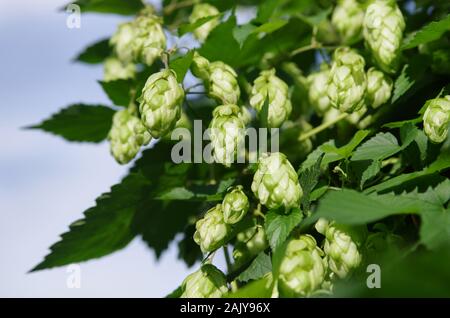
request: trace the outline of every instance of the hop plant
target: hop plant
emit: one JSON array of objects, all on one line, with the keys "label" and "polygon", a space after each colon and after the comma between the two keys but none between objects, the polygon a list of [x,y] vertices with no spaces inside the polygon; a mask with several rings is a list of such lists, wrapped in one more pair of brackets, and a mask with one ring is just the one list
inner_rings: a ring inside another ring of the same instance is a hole
[{"label": "hop plant", "polygon": [[209,96],[215,99],[217,102],[225,104],[237,104],[240,96],[240,89],[237,80],[237,75],[235,71],[228,65],[220,61],[216,61],[209,64],[208,73],[208,79],[205,86],[206,86],[209,92]]},{"label": "hop plant", "polygon": [[322,64],[320,71],[311,74],[307,77],[307,81],[309,88],[308,93],[309,101],[311,105],[315,110],[318,115],[323,115],[330,109],[331,105],[330,100],[327,94],[327,84],[329,76],[329,69],[327,64]]},{"label": "hop plant", "polygon": [[151,139],[151,135],[145,128],[139,119],[128,109],[125,109],[118,111],[114,114],[112,126],[108,138],[110,142],[110,149],[111,153],[118,163],[123,164],[127,163],[133,159],[139,151],[140,147],[149,143]]},{"label": "hop plant", "polygon": [[210,123],[210,136],[213,155],[215,161],[229,167],[236,158],[239,151],[244,140],[244,134],[245,124],[241,117],[241,110],[238,106],[229,104],[230,105],[222,105],[215,108],[213,112],[213,117]]},{"label": "hop plant", "polygon": [[325,236],[324,249],[329,268],[339,277],[342,278],[346,277],[350,272],[361,264],[362,256],[360,251],[363,241],[364,236],[361,230],[359,229],[336,224],[323,219],[319,219],[315,226],[316,230]]},{"label": "hop plant", "polygon": [[134,58],[132,46],[133,41],[135,37],[136,30],[133,22],[127,22],[119,25],[116,31],[111,38],[109,42],[119,60],[125,64],[129,64],[133,62]]},{"label": "hop plant", "polygon": [[268,245],[264,229],[262,226],[257,225],[237,234],[235,246],[233,252],[233,258],[235,261],[235,266],[238,267],[246,262],[266,249]]},{"label": "hop plant", "polygon": [[431,100],[424,114],[423,119],[424,132],[431,141],[435,143],[441,143],[446,140],[448,133],[449,126],[450,120],[450,95],[448,95],[443,98],[436,98]]},{"label": "hop plant", "polygon": [[166,46],[166,38],[161,24],[163,20],[154,14],[152,7],[148,7],[141,12],[141,14],[133,21],[135,32],[133,40],[131,43],[133,52],[134,59],[148,65],[152,65],[156,59],[161,56]]},{"label": "hop plant", "polygon": [[104,65],[104,81],[111,81],[123,79],[129,79],[135,77],[136,69],[136,65],[131,63],[125,64],[115,57],[110,57],[105,60]]},{"label": "hop plant", "polygon": [[175,73],[171,70],[167,69],[150,76],[146,82],[142,92],[139,109],[141,114],[141,119],[154,138],[158,138],[170,132],[174,127],[180,117],[181,111],[181,104],[184,98],[184,91],[177,81]]},{"label": "hop plant", "polygon": [[186,277],[181,286],[182,292],[180,298],[220,298],[228,291],[226,278],[224,274],[212,264],[203,264],[199,270],[193,273]]},{"label": "hop plant", "polygon": [[367,85],[366,100],[367,104],[373,108],[377,108],[385,103],[390,99],[393,87],[393,82],[391,78],[382,72],[373,67],[368,70],[367,75]]},{"label": "hop plant", "polygon": [[351,44],[356,42],[362,38],[362,28],[364,17],[364,11],[359,3],[355,0],[338,0],[338,3],[333,12],[332,18],[331,20],[333,25],[338,31],[343,42],[344,43]]},{"label": "hop plant", "polygon": [[247,197],[243,191],[243,186],[238,186],[231,189],[225,196],[222,203],[222,209],[225,223],[230,224],[235,224],[242,220],[242,219],[246,214],[249,208],[249,202]]},{"label": "hop plant", "polygon": [[[190,23],[194,23],[203,18],[217,15],[220,13],[217,8],[209,4],[205,3],[199,3],[193,6],[193,10],[189,18]],[[218,18],[213,18],[199,27],[194,30],[194,35],[201,43],[207,38],[209,34],[219,23]]]},{"label": "hop plant", "polygon": [[261,113],[265,104],[266,100],[268,100],[268,112],[267,125],[271,128],[277,128],[281,126],[284,121],[288,118],[292,110],[292,105],[289,96],[288,88],[287,84],[275,75],[275,69],[260,72],[259,77],[255,79],[250,96],[250,105],[260,113]]},{"label": "hop plant", "polygon": [[323,251],[318,247],[314,238],[310,235],[303,235],[298,239],[291,240],[286,247],[285,255],[281,264],[278,285],[279,290],[282,295],[289,297],[302,297],[309,296],[315,291],[320,288],[324,281],[327,270],[327,265],[323,258]]},{"label": "hop plant", "polygon": [[403,31],[405,27],[405,22],[402,13],[398,7],[395,0],[379,0],[373,2],[367,7],[363,24],[363,33],[366,44],[369,48],[375,61],[382,70],[388,73],[395,73],[399,67],[400,48],[403,37]]},{"label": "hop plant", "polygon": [[196,52],[195,51],[193,58],[191,66],[191,70],[194,76],[198,77],[204,81],[208,81],[209,77],[209,70],[210,64],[208,60],[200,55]]},{"label": "hop plant", "polygon": [[196,226],[196,231],[194,234],[194,240],[200,247],[203,252],[210,252],[215,250],[223,245],[227,239],[229,235],[230,231],[230,226],[225,223],[221,204],[217,204],[217,205],[206,212],[205,216],[201,219],[197,221]]},{"label": "hop plant", "polygon": [[303,193],[299,183],[297,174],[293,167],[284,154],[277,152],[279,153],[264,154],[259,158],[257,171],[254,176],[251,188],[256,197],[259,199],[260,203],[271,209],[278,208],[283,206],[287,209],[298,206]]},{"label": "hop plant", "polygon": [[333,107],[337,108],[342,112],[348,112],[350,113],[358,110],[363,107],[367,83],[366,74],[364,70],[365,64],[364,58],[355,51],[347,47],[342,47],[335,50],[333,61],[328,80],[328,96]]}]

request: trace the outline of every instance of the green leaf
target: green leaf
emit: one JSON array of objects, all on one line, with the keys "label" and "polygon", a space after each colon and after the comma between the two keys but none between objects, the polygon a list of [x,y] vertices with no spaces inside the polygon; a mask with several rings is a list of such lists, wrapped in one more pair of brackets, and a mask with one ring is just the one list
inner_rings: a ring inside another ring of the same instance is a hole
[{"label": "green leaf", "polygon": [[129,79],[120,79],[118,80],[110,81],[104,82],[106,81],[99,81],[99,83],[102,87],[104,91],[107,95],[114,105],[121,106],[129,106],[132,96],[131,92],[134,85],[133,80]]},{"label": "green leaf", "polygon": [[343,158],[348,158],[352,153],[355,148],[367,137],[370,132],[369,130],[358,130],[348,144],[339,148],[337,148],[334,146],[330,144],[326,144],[321,147],[321,150],[326,153],[335,153],[339,155]]},{"label": "green leaf", "polygon": [[[79,5],[82,13],[90,12],[111,14],[129,15],[133,15],[137,13],[144,8],[144,3],[140,0],[80,0],[72,3]],[[65,9],[69,4],[64,7]]]},{"label": "green leaf", "polygon": [[280,214],[279,211],[274,210],[270,210],[266,215],[265,225],[265,229],[268,240],[272,250],[276,250],[280,245],[284,243],[293,229],[301,222],[302,218],[302,213],[300,209],[297,208],[292,210],[289,214]]},{"label": "green leaf", "polygon": [[263,106],[260,113],[259,114],[259,118],[261,122],[261,126],[265,128],[269,127],[268,126],[269,114],[269,98],[270,97],[266,96]]},{"label": "green leaf", "polygon": [[218,14],[220,15],[216,15],[203,17],[199,19],[193,23],[183,24],[179,26],[178,30],[178,34],[180,37],[185,34],[193,31],[200,27],[204,24],[214,19],[219,19],[221,18],[222,14]]},{"label": "green leaf", "polygon": [[252,33],[271,33],[281,28],[287,24],[289,22],[285,20],[276,20],[274,21],[265,23],[260,26],[253,29]]},{"label": "green leaf", "polygon": [[279,5],[279,0],[265,0],[259,4],[257,14],[255,21],[261,23],[265,23],[270,20],[270,19],[273,15]]},{"label": "green leaf", "polygon": [[112,122],[112,118],[115,112],[113,109],[102,105],[96,105],[76,104],[68,107],[55,114],[50,118],[43,121],[42,123],[28,127],[26,128],[35,129],[39,129],[62,137],[69,141],[86,142],[100,142],[107,138]]},{"label": "green leaf", "polygon": [[235,39],[238,43],[240,48],[242,49],[242,47],[247,39],[249,35],[253,34],[253,32],[257,27],[250,23],[245,24],[240,26],[236,26],[233,30],[233,35]]},{"label": "green leaf", "polygon": [[425,82],[425,72],[428,67],[429,63],[429,58],[425,56],[421,55],[417,55],[410,59],[410,63],[404,66],[400,75],[396,80],[394,84],[393,96],[390,103],[395,103],[402,97],[408,93],[414,90],[411,88],[416,88],[421,85]]},{"label": "green leaf", "polygon": [[83,50],[78,56],[74,58],[74,61],[81,62],[89,64],[94,64],[103,63],[103,61],[111,55],[112,50],[109,44],[109,38],[106,38],[99,41],[90,45]]},{"label": "green leaf", "polygon": [[256,280],[263,277],[266,274],[272,271],[272,267],[271,260],[270,256],[269,256],[262,251],[252,262],[247,269],[238,276],[238,280],[243,282],[247,282],[251,280]]},{"label": "green leaf", "polygon": [[203,259],[203,254],[198,244],[194,241],[193,237],[196,230],[195,224],[190,224],[185,230],[183,234],[183,238],[178,242],[178,259],[183,260],[188,267],[192,267],[195,263]]},{"label": "green leaf", "polygon": [[397,140],[393,134],[389,133],[379,133],[373,137],[363,144],[357,148],[351,159],[352,161],[365,160],[375,160],[389,157],[399,151],[400,147]]},{"label": "green leaf", "polygon": [[360,188],[362,189],[365,183],[366,182],[377,175],[381,169],[381,164],[380,160],[373,160],[369,165],[364,171],[361,177],[360,184]]},{"label": "green leaf", "polygon": [[170,68],[175,71],[175,72],[177,76],[177,82],[182,83],[186,74],[190,67],[193,59],[194,51],[191,50],[183,56],[176,59],[170,62]]},{"label": "green leaf", "polygon": [[315,165],[303,171],[300,175],[299,180],[301,187],[303,191],[303,195],[301,199],[301,202],[303,210],[306,214],[310,209],[310,194],[317,184],[321,173],[321,163],[323,158],[322,154],[317,161]]},{"label": "green leaf", "polygon": [[269,274],[265,276],[265,277],[255,281],[253,281],[240,288],[235,292],[230,292],[223,297],[228,298],[270,298],[272,294],[272,280]]},{"label": "green leaf", "polygon": [[410,49],[426,43],[440,39],[446,32],[450,30],[450,15],[447,15],[446,17],[438,21],[434,21],[428,24],[418,31],[411,37],[408,37],[402,47],[403,50]]},{"label": "green leaf", "polygon": [[84,218],[71,224],[68,232],[61,235],[61,240],[50,248],[51,252],[45,257],[46,258],[31,271],[35,271],[80,262],[107,255],[121,249],[127,245],[136,235],[132,228],[132,223],[137,203],[149,185],[149,181],[140,174],[130,174],[120,183],[112,187],[110,192],[102,195],[96,200],[96,206],[89,209],[84,213]]},{"label": "green leaf", "polygon": [[182,296],[183,291],[181,286],[178,287],[168,295],[164,298],[180,298],[181,294]]},{"label": "green leaf", "polygon": [[299,17],[304,21],[313,27],[317,26],[319,24],[323,21],[326,20],[332,11],[332,7],[327,7],[329,8],[320,11],[314,15],[308,15],[298,14]]}]

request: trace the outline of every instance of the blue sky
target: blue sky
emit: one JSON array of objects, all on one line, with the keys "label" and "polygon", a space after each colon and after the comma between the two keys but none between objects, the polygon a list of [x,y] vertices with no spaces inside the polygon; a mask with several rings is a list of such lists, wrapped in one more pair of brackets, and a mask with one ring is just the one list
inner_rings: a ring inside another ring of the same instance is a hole
[{"label": "blue sky", "polygon": [[69,143],[57,137],[37,131],[20,130],[20,127],[36,123],[61,108],[75,102],[98,103],[109,104],[107,99],[96,81],[102,77],[102,67],[90,67],[69,61],[86,45],[100,38],[110,35],[123,17],[96,15],[83,15],[80,29],[67,29],[66,24],[67,14],[56,10],[67,2],[58,0],[9,0],[0,2],[0,134],[3,138],[0,154],[0,297],[153,297],[164,296],[175,288],[196,267],[189,269],[176,258],[176,250],[173,245],[157,264],[153,254],[138,238],[125,249],[109,256],[81,264],[81,289],[68,289],[66,282],[69,276],[66,267],[26,274],[48,251],[48,247],[58,240],[58,235],[66,231],[69,224],[82,216],[82,211],[93,205],[96,197],[122,178],[128,168],[117,165],[109,154],[107,143],[96,145]]}]

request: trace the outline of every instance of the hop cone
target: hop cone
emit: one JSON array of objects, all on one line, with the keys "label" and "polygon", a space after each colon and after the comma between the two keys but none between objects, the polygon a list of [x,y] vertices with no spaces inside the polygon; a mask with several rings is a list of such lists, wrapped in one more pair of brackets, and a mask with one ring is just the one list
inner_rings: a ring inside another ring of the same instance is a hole
[{"label": "hop cone", "polygon": [[224,198],[222,203],[222,207],[224,219],[225,223],[230,224],[235,224],[239,222],[244,217],[247,212],[249,208],[249,202],[247,197],[243,191],[243,186],[237,186],[227,193]]},{"label": "hop cone", "polygon": [[200,55],[196,52],[195,51],[193,58],[191,66],[191,70],[194,76],[195,76],[205,81],[208,81],[209,77],[209,68],[210,64],[208,60]]},{"label": "hop cone", "polygon": [[136,71],[136,67],[133,63],[125,64],[118,59],[114,57],[109,57],[111,58],[106,59],[104,63],[104,81],[111,81],[123,79],[127,79],[134,78]]},{"label": "hop cone", "polygon": [[326,262],[322,259],[323,251],[318,247],[314,238],[310,235],[303,235],[299,238],[289,242],[286,249],[284,258],[281,264],[278,285],[280,292],[285,296],[290,297],[309,296],[320,287],[324,281],[327,269]]},{"label": "hop cone", "polygon": [[362,38],[362,28],[364,17],[364,11],[361,7],[357,0],[338,0],[338,3],[334,10],[331,21],[339,33],[343,42],[350,44],[356,42]]},{"label": "hop cone", "polygon": [[[194,6],[191,14],[189,18],[189,23],[194,23],[200,19],[203,18],[217,15],[220,13],[217,8],[209,4],[205,3],[199,3]],[[201,25],[201,26],[194,30],[194,35],[199,41],[203,42],[208,36],[211,31],[219,24],[219,21],[216,17]]]},{"label": "hop cone", "polygon": [[258,161],[258,168],[254,176],[251,188],[255,195],[263,205],[270,209],[277,208],[283,206],[287,209],[298,206],[300,200],[303,193],[299,183],[297,174],[293,167],[284,154],[277,152],[279,153],[263,154]]},{"label": "hop cone", "polygon": [[128,23],[123,23],[118,26],[118,28],[110,40],[110,44],[113,48],[116,55],[122,63],[127,64],[133,62],[133,53],[132,44],[134,40],[136,31],[133,22],[126,22]]},{"label": "hop cone", "polygon": [[317,231],[325,236],[324,250],[328,261],[329,268],[337,275],[341,278],[343,278],[347,276],[351,270],[359,266],[362,260],[362,256],[359,250],[363,242],[363,232],[356,228],[347,227],[342,225],[338,225],[333,222],[329,222],[321,218],[316,224]]},{"label": "hop cone", "polygon": [[225,275],[218,269],[214,265],[210,264],[202,265],[200,269],[186,277],[181,286],[183,292],[180,298],[219,298],[228,291],[226,279]]},{"label": "hop cone", "polygon": [[206,212],[205,216],[201,219],[197,221],[196,226],[196,231],[194,234],[194,240],[200,247],[203,252],[210,252],[222,246],[225,242],[227,238],[230,231],[230,226],[224,222],[222,207],[219,203],[217,205]]},{"label": "hop cone", "polygon": [[220,103],[227,104],[237,104],[240,96],[240,91],[237,80],[237,75],[235,71],[228,65],[220,61],[216,61],[209,64],[208,80],[205,86],[209,89],[209,96],[215,99]]},{"label": "hop cone", "polygon": [[284,121],[288,118],[292,110],[292,105],[289,96],[288,88],[287,84],[275,75],[275,69],[261,72],[259,77],[255,79],[250,98],[250,105],[261,114],[267,98],[268,102],[268,114],[267,123],[269,128],[277,128],[281,126]]},{"label": "hop cone", "polygon": [[125,109],[115,113],[111,129],[108,138],[110,142],[110,151],[114,158],[121,164],[127,163],[135,157],[141,146],[149,143],[151,139],[150,133],[145,128],[139,119],[127,109]]},{"label": "hop cone", "polygon": [[241,117],[241,111],[238,106],[229,104],[231,105],[224,105],[216,107],[213,112],[213,118],[210,123],[210,132],[211,146],[213,151],[213,155],[216,162],[224,164],[226,166],[230,166],[235,159],[244,140],[244,136],[245,124]]},{"label": "hop cone", "polygon": [[364,70],[365,64],[364,58],[350,48],[342,47],[335,51],[328,81],[328,96],[333,107],[337,108],[342,112],[348,112],[350,113],[359,110],[364,104],[364,100],[367,83],[366,75]]},{"label": "hop cone", "polygon": [[235,247],[233,251],[233,257],[235,261],[235,266],[239,267],[242,264],[246,262],[267,248],[268,245],[264,229],[262,226],[255,226],[237,234],[236,240]]},{"label": "hop cone", "polygon": [[331,105],[329,98],[327,94],[327,84],[329,76],[329,70],[325,63],[320,71],[311,74],[307,77],[308,87],[309,85],[308,95],[310,104],[313,106],[318,115],[322,115],[326,113],[330,109]]},{"label": "hop cone", "polygon": [[423,117],[424,132],[432,142],[436,143],[440,143],[446,140],[448,132],[448,128],[450,121],[450,95],[446,95],[445,98],[437,98],[429,101],[429,105],[426,110]]},{"label": "hop cone", "polygon": [[379,0],[373,2],[367,7],[363,24],[363,32],[366,43],[371,51],[375,61],[382,70],[389,73],[393,73],[397,70],[400,53],[400,48],[402,41],[405,24],[403,16],[395,1],[396,0]]},{"label": "hop cone", "polygon": [[391,78],[380,71],[372,67],[368,70],[367,75],[367,87],[366,98],[367,104],[373,108],[376,108],[387,102],[390,98],[393,87],[393,82]]},{"label": "hop cone", "polygon": [[134,40],[132,42],[132,47],[134,58],[139,61],[147,65],[152,65],[156,58],[160,57],[166,46],[166,38],[161,25],[162,19],[153,14],[152,9],[147,8],[138,16],[134,22],[135,34]]},{"label": "hop cone", "polygon": [[181,104],[184,98],[184,91],[178,83],[174,72],[167,69],[154,74],[149,77],[143,89],[139,108],[142,120],[144,124],[148,129],[154,138],[158,138],[166,134],[172,130],[180,117],[181,109]]}]

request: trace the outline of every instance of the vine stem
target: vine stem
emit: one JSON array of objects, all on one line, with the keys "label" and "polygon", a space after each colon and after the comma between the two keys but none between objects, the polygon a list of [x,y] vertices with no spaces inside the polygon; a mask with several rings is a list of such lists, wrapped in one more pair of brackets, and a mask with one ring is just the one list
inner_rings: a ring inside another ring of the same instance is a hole
[{"label": "vine stem", "polygon": [[188,7],[193,5],[198,1],[194,0],[186,0],[184,1],[178,2],[172,1],[171,4],[170,4],[164,8],[163,12],[165,15],[169,15],[174,11],[178,9]]},{"label": "vine stem", "polygon": [[316,42],[317,43],[312,43],[306,46],[301,47],[296,49],[290,53],[290,57],[292,57],[296,55],[310,50],[319,49],[334,49],[337,47],[335,46],[325,46],[320,43]]},{"label": "vine stem", "polygon": [[228,245],[224,245],[223,247],[224,255],[227,267],[227,271],[230,272],[231,272],[232,268],[232,265],[231,260],[227,246]]},{"label": "vine stem", "polygon": [[350,114],[346,113],[343,113],[339,115],[339,116],[332,120],[324,123],[306,132],[300,136],[299,141],[304,141],[313,136],[317,134],[331,126],[343,119],[344,119]]}]

